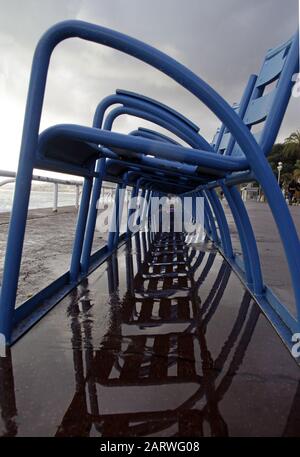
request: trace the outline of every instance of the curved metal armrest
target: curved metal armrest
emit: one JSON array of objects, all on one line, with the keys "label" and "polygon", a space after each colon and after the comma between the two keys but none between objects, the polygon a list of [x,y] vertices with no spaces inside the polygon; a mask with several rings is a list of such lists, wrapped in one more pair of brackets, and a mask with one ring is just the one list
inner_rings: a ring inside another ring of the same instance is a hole
[{"label": "curved metal armrest", "polygon": [[157,132],[157,131],[142,127],[138,127],[138,129],[136,130],[131,131],[130,134],[136,136],[143,136],[147,138],[154,139],[158,141],[165,141],[173,144],[180,145],[180,143],[166,135],[162,134],[161,132]]},{"label": "curved metal armrest", "polygon": [[152,104],[163,110],[168,112],[179,119],[187,125],[196,132],[198,133],[200,129],[200,127],[195,124],[186,117],[169,106],[147,96],[130,91],[125,90],[121,89],[117,89],[116,94],[120,95],[124,95],[131,98],[147,102]]},{"label": "curved metal armrest", "polygon": [[[205,82],[184,66],[160,51],[140,41],[115,31],[106,28],[81,21],[72,20],[58,23],[47,31],[42,37],[39,42],[34,55],[27,104],[20,161],[34,160],[43,101],[48,68],[51,55],[56,45],[66,39],[75,37],[105,45],[126,53],[158,69],[176,81],[192,93],[208,107],[227,127],[245,153],[250,165],[256,172],[260,173],[260,160],[261,150],[250,132],[227,102]],[[228,160],[228,169],[240,169],[239,164]]]},{"label": "curved metal armrest", "polygon": [[[199,128],[192,123],[178,112],[168,106],[148,97],[130,92],[117,90],[116,94],[113,94],[106,97],[98,104],[94,116],[93,126],[97,128],[103,128],[109,130],[112,128],[112,124],[117,116],[121,114],[123,109],[132,109],[141,111],[149,115],[155,115],[159,120],[169,122],[175,128],[177,125],[193,142],[193,146],[210,151],[215,153],[215,151],[203,136],[198,133]],[[123,106],[118,106],[108,113],[104,122],[104,117],[108,108],[109,108],[116,104]]]},{"label": "curved metal armrest", "polygon": [[184,141],[188,145],[194,148],[206,150],[215,153],[213,149],[207,146],[208,143],[205,140],[192,130],[187,128],[185,124],[184,124],[175,117],[168,114],[160,110],[156,110],[149,106],[138,109],[135,107],[121,106],[117,106],[108,113],[103,124],[103,130],[113,130],[113,125],[115,121],[119,116],[126,115],[140,119],[143,119],[153,123],[153,124],[158,125],[171,132]]}]

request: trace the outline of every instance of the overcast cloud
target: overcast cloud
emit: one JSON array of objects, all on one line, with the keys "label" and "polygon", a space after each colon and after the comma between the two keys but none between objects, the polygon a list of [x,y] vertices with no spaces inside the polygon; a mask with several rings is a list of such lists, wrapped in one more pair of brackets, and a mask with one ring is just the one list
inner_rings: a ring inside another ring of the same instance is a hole
[{"label": "overcast cloud", "polygon": [[[31,61],[35,45],[43,32],[57,21],[74,18],[85,20],[121,31],[147,42],[170,54],[207,81],[230,103],[239,101],[249,75],[258,71],[267,49],[287,40],[296,30],[298,23],[298,0],[81,0],[0,0],[0,151],[0,168],[16,170]],[[69,40],[56,49],[51,64],[41,128],[60,122],[91,125],[94,110],[98,102],[117,88],[133,90],[161,100],[185,114],[200,126],[202,134],[210,141],[219,122],[193,97],[168,78],[144,64],[110,49],[77,40]],[[280,141],[299,126],[299,99],[292,99],[279,136]],[[139,125],[147,125],[147,123],[122,117],[115,124],[115,129],[126,132]]]}]

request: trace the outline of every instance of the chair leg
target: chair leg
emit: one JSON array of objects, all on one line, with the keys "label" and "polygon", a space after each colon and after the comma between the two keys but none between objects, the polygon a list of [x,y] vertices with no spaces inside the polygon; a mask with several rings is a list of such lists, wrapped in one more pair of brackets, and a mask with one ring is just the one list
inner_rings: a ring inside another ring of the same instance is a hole
[{"label": "chair leg", "polygon": [[92,196],[88,216],[87,224],[84,239],[81,260],[81,268],[83,273],[86,274],[88,271],[90,262],[90,258],[94,236],[95,229],[97,217],[97,206],[101,193],[103,177],[105,173],[106,165],[106,159],[100,159],[97,163],[96,167],[96,171],[98,174],[94,181]]},{"label": "chair leg", "polygon": [[212,241],[216,244],[219,245],[220,243],[215,223],[214,217],[207,198],[204,193],[202,191],[198,194],[204,198],[204,207],[206,224],[206,228],[208,228],[208,232],[211,237]]},{"label": "chair leg", "polygon": [[20,160],[19,167],[16,179],[14,196],[12,210],[9,227],[1,289],[0,300],[0,333],[4,335],[7,344],[11,343],[10,342],[13,325],[13,320],[18,283],[26,225],[27,217],[30,195],[33,166],[28,158],[27,163]]},{"label": "chair leg", "polygon": [[115,195],[113,210],[110,228],[109,231],[108,239],[107,244],[109,251],[113,250],[114,246],[115,236],[117,225],[117,220],[119,212],[119,203],[121,184],[118,184],[116,188]]},{"label": "chair leg", "polygon": [[230,234],[226,218],[221,204],[214,190],[206,190],[205,193],[210,203],[218,223],[218,225],[220,232],[222,246],[225,256],[229,258],[233,258],[233,253]]},{"label": "chair leg", "polygon": [[116,223],[116,229],[113,244],[113,248],[117,248],[119,240],[120,234],[120,229],[122,221],[123,210],[125,199],[126,187],[126,183],[122,183],[119,190],[120,196],[119,194],[118,203],[118,207]]},{"label": "chair leg", "polygon": [[240,194],[237,188],[233,186],[229,188],[229,191],[233,202],[236,208],[239,213],[241,222],[244,228],[245,238],[248,247],[249,253],[249,259],[251,267],[253,280],[253,289],[255,294],[260,295],[263,293],[264,288],[261,268],[258,250],[257,245],[251,223],[250,219],[243,202]]},{"label": "chair leg", "polygon": [[80,207],[77,220],[76,230],[72,253],[70,268],[70,282],[73,283],[77,281],[79,276],[80,270],[80,260],[82,252],[83,243],[86,226],[89,207],[91,192],[93,183],[92,178],[85,178],[83,187]]},{"label": "chair leg", "polygon": [[247,284],[252,287],[255,293],[262,294],[263,290],[263,285],[260,264],[256,243],[251,225],[251,223],[238,191],[235,187],[228,188],[225,184],[221,182],[221,186],[231,211],[238,232],[243,255],[244,265]]},{"label": "chair leg", "polygon": [[132,189],[131,195],[130,197],[130,201],[128,213],[127,224],[127,232],[126,236],[129,240],[131,236],[131,232],[130,227],[133,228],[134,224],[132,218],[133,220],[135,212],[134,210],[131,206],[132,201],[137,198],[138,192],[139,191],[138,186],[134,186]]}]

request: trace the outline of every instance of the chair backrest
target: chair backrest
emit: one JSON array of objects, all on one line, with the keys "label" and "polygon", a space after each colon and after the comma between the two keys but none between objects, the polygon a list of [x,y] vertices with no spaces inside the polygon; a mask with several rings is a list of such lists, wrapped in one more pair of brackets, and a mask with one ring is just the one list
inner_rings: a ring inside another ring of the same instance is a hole
[{"label": "chair backrest", "polygon": [[215,150],[219,150],[218,149],[217,143],[218,144],[221,133],[221,131],[222,127],[218,127],[210,144],[211,144],[211,145]]},{"label": "chair backrest", "polygon": [[[243,115],[240,114],[245,124],[251,129],[256,140],[260,145],[264,153],[268,155],[275,141],[284,115],[289,101],[293,85],[293,75],[299,72],[299,35],[297,31],[294,37],[282,45],[268,51],[258,76],[256,79],[252,92]],[[220,133],[222,137],[219,142],[218,149],[218,153],[239,157],[244,156],[243,152],[238,145],[232,138],[230,134],[226,128],[221,128]]]},{"label": "chair backrest", "polygon": [[[226,126],[223,123],[218,134],[214,138],[215,143],[214,147],[217,153],[224,155],[231,155],[235,143],[234,139]],[[243,119],[246,111],[248,107],[257,79],[257,75],[250,75],[248,82],[246,86],[242,97],[239,104],[234,103],[232,107],[241,118]]]},{"label": "chair backrest", "polygon": [[[231,136],[231,135],[229,131],[225,125],[223,124],[217,131],[217,132],[214,137],[213,142],[215,142],[213,146],[218,153],[223,155],[226,151],[228,148],[229,143]],[[235,103],[232,107],[238,114],[239,112],[239,104]]]}]

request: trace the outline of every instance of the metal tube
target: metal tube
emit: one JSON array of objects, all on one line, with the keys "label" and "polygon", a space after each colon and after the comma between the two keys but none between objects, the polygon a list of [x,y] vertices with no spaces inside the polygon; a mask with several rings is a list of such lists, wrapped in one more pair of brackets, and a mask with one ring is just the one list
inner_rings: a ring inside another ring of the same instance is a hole
[{"label": "metal tube", "polygon": [[233,258],[234,256],[232,248],[231,239],[229,230],[226,218],[221,204],[214,190],[210,189],[205,191],[205,195],[206,194],[211,204],[214,213],[217,220],[221,238],[222,248],[226,257]]},{"label": "metal tube", "polygon": [[87,273],[88,271],[90,258],[94,236],[95,229],[97,217],[97,206],[101,195],[102,183],[105,172],[106,164],[106,159],[102,159],[97,162],[96,168],[96,172],[99,173],[98,177],[94,181],[93,191],[89,210],[87,224],[84,238],[83,245],[81,260],[81,265],[83,273]]},{"label": "metal tube", "polygon": [[72,283],[77,281],[79,276],[80,268],[80,260],[81,256],[84,237],[89,206],[90,198],[92,187],[92,178],[85,178],[83,188],[81,202],[78,215],[76,228],[75,237],[73,245],[71,261],[70,268],[70,282]]},{"label": "metal tube", "polygon": [[113,209],[111,221],[107,243],[108,248],[110,251],[113,250],[114,246],[115,235],[116,229],[117,221],[119,210],[119,203],[120,191],[122,184],[118,184],[115,191],[115,195]]}]

